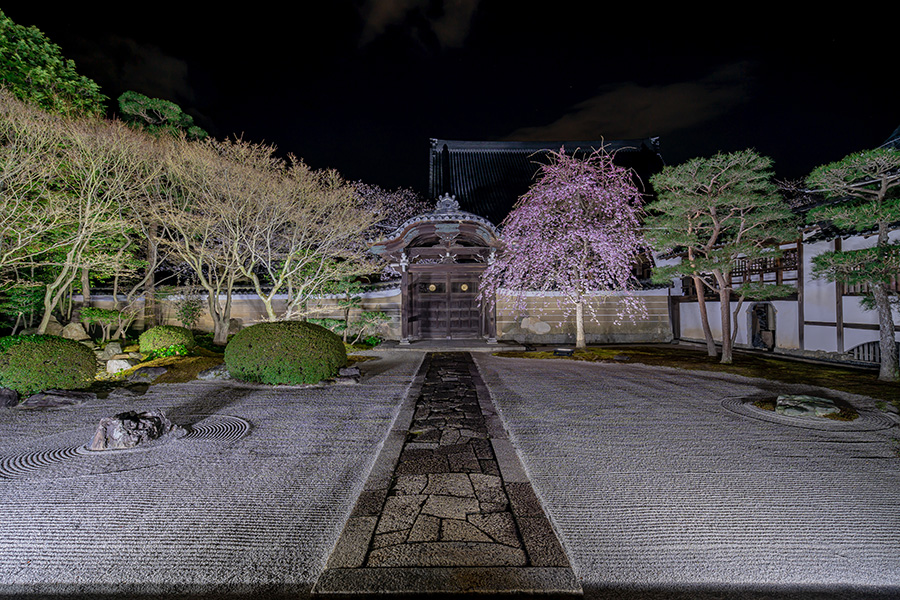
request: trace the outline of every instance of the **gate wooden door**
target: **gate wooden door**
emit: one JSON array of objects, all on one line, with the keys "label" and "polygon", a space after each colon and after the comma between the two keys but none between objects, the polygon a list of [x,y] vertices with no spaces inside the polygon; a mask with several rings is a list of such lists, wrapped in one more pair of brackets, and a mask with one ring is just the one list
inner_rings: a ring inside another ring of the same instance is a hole
[{"label": "gate wooden door", "polygon": [[424,339],[468,339],[481,337],[481,313],[476,301],[477,288],[479,277],[478,273],[462,271],[417,272],[413,283],[412,306],[415,320],[418,324],[419,336]]}]

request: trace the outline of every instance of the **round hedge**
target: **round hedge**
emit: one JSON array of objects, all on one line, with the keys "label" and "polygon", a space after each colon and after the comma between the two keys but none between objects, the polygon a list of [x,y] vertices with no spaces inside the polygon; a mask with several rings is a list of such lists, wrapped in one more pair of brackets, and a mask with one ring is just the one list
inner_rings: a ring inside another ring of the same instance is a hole
[{"label": "round hedge", "polygon": [[97,371],[97,360],[92,350],[85,345],[75,341],[52,335],[19,335],[0,338],[0,386],[13,389],[23,395],[28,395],[49,389],[75,389],[88,387],[94,379]]},{"label": "round hedge", "polygon": [[193,348],[196,344],[193,334],[189,329],[178,326],[157,326],[145,331],[139,336],[140,352],[147,354],[156,352],[177,345],[181,345],[188,349]]},{"label": "round hedge", "polygon": [[346,350],[340,338],[328,329],[308,322],[284,321],[257,324],[246,328],[237,333],[227,345],[224,356],[226,365],[232,377],[241,380],[269,384],[286,384],[290,385],[316,383],[337,374],[338,370],[347,364]]}]

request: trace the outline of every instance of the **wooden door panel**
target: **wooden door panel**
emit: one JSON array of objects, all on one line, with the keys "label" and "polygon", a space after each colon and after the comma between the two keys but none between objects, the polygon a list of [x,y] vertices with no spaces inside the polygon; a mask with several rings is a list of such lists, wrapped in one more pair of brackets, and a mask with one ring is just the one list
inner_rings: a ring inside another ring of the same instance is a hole
[{"label": "wooden door panel", "polygon": [[455,338],[476,338],[481,335],[481,312],[476,301],[478,278],[477,274],[467,273],[440,272],[436,273],[416,273],[411,286],[413,315],[411,321],[417,323],[419,336],[426,339]]}]

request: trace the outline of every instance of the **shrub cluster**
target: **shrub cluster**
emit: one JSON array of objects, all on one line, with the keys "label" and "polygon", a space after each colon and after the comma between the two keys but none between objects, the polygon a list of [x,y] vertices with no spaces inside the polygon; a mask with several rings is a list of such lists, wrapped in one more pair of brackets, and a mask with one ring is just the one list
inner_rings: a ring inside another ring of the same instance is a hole
[{"label": "shrub cluster", "polygon": [[156,326],[142,333],[139,337],[140,352],[157,356],[167,356],[177,354],[186,353],[196,345],[192,332],[184,327],[174,326]]},{"label": "shrub cluster", "polygon": [[49,389],[74,389],[88,387],[95,377],[97,370],[97,360],[92,350],[79,342],[52,335],[19,335],[0,338],[0,386],[13,389],[23,395],[28,395]]},{"label": "shrub cluster", "polygon": [[347,360],[345,348],[340,338],[332,332],[320,326],[308,322],[286,321],[270,323],[262,323],[243,329],[232,338],[226,348],[224,358],[231,377],[242,380],[268,384],[286,384],[290,385],[316,383],[337,374],[338,370],[345,365]]}]

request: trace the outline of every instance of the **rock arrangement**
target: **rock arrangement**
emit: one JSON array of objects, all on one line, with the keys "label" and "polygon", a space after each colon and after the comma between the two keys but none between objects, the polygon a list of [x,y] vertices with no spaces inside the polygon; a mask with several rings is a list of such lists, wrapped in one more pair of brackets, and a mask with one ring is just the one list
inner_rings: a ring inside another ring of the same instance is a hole
[{"label": "rock arrangement", "polygon": [[120,343],[116,341],[110,341],[102,351],[95,351],[99,362],[105,363],[105,372],[108,374],[115,374],[131,368],[136,365],[141,361],[142,357],[139,352],[135,352],[125,353]]},{"label": "rock arrangement", "polygon": [[827,415],[840,413],[840,409],[832,400],[808,395],[780,395],[776,401],[776,413],[788,416],[809,417],[823,417]]},{"label": "rock arrangement", "polygon": [[96,432],[88,448],[96,451],[132,448],[153,441],[173,432],[178,428],[160,411],[133,412],[129,411],[101,419]]}]

